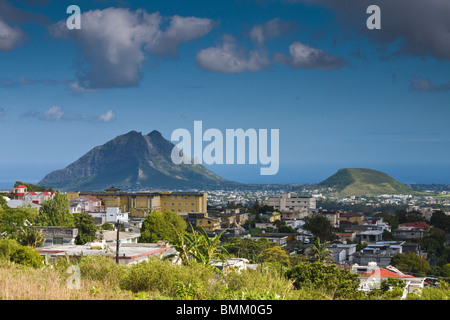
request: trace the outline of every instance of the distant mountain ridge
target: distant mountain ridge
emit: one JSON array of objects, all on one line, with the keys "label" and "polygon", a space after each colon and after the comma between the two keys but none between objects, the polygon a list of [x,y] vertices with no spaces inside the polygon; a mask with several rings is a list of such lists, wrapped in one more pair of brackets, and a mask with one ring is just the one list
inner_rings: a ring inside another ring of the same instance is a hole
[{"label": "distant mountain ridge", "polygon": [[65,168],[48,173],[38,184],[44,186],[63,191],[72,191],[87,190],[92,191],[103,190],[111,186],[126,190],[172,189],[201,188],[207,186],[218,186],[222,184],[239,184],[227,180],[215,174],[200,164],[184,164],[176,165],[172,162],[171,155],[174,144],[164,138],[159,131],[154,130],[146,136],[134,131],[118,136],[102,145],[96,147]]},{"label": "distant mountain ridge", "polygon": [[322,188],[330,187],[335,190],[333,193],[338,196],[375,196],[383,194],[413,194],[416,192],[383,172],[370,169],[356,168],[347,168],[342,169],[317,185],[317,187]]}]

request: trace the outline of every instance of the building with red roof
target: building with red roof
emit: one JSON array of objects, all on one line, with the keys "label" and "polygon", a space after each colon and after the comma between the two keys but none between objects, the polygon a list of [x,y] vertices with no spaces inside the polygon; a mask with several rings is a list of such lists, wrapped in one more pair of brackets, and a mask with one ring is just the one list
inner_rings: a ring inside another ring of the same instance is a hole
[{"label": "building with red roof", "polygon": [[24,185],[20,185],[15,187],[14,188],[12,193],[13,199],[18,200],[23,200],[24,197],[27,191],[27,187]]}]

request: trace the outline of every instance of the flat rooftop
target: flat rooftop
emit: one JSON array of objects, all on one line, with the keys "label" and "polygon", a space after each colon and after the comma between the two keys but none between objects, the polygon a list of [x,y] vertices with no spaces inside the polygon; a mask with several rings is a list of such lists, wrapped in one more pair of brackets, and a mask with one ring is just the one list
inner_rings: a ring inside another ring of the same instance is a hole
[{"label": "flat rooftop", "polygon": [[[87,245],[54,245],[45,247],[37,248],[37,251],[41,254],[47,255],[53,258],[65,257],[66,253],[69,257],[90,256],[108,256],[115,259],[116,251],[116,244],[109,246],[106,243],[104,249],[92,249],[88,243]],[[176,250],[169,246],[162,246],[155,243],[125,243],[120,245],[119,250],[119,259],[136,259],[140,260],[150,256],[158,256],[160,255],[164,256],[176,253]]]}]

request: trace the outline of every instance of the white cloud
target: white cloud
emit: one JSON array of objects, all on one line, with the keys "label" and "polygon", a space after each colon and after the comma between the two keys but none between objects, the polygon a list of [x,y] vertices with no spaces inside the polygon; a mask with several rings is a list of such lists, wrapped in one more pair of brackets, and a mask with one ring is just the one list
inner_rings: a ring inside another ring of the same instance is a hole
[{"label": "white cloud", "polygon": [[[76,43],[82,62],[76,65],[77,73],[77,81],[70,87],[78,91],[116,87],[124,87],[137,86],[142,77],[141,71],[148,54],[177,56],[177,49],[181,43],[197,39],[210,32],[214,24],[212,20],[200,18],[174,16],[170,18],[164,18],[158,13],[149,14],[144,10],[131,11],[123,8],[108,8],[103,10],[95,10],[82,13],[80,30],[69,30],[66,26],[66,21],[61,21],[49,28],[51,35],[57,38],[70,39]],[[166,19],[170,20],[169,26],[164,30],[160,27]]]},{"label": "white cloud", "polygon": [[103,114],[98,117],[100,121],[107,122],[109,122],[115,119],[115,114],[114,110],[109,110],[104,114]]},{"label": "white cloud", "polygon": [[25,37],[25,34],[20,29],[16,27],[16,28],[10,26],[5,22],[1,20],[0,21],[0,51],[7,51],[11,50],[15,48],[21,44]]},{"label": "white cloud", "polygon": [[112,109],[107,111],[107,112],[98,116],[89,116],[80,114],[76,112],[69,112],[65,111],[59,106],[52,106],[43,112],[37,111],[29,111],[25,113],[21,114],[21,117],[29,117],[45,121],[81,121],[104,122],[110,122],[115,119],[115,113]]},{"label": "white cloud", "polygon": [[41,115],[42,119],[45,120],[52,121],[56,121],[61,120],[62,117],[63,119],[64,113],[61,107],[59,106],[55,106],[51,107],[43,113]]},{"label": "white cloud", "polygon": [[296,26],[292,23],[286,22],[281,21],[278,17],[274,19],[269,21],[264,24],[260,25],[254,25],[249,34],[251,40],[258,45],[261,46],[267,41],[275,37],[281,36],[289,33],[295,30]]},{"label": "white cloud", "polygon": [[267,68],[271,63],[265,50],[253,50],[249,52],[247,57],[245,50],[239,48],[238,49],[235,38],[229,35],[224,35],[222,43],[214,47],[209,47],[198,52],[196,57],[197,65],[203,69],[211,71],[226,73],[238,73],[248,71],[255,72]]},{"label": "white cloud", "polygon": [[289,50],[290,54],[289,56],[279,53],[276,54],[274,59],[282,64],[286,64],[294,68],[322,69],[325,70],[337,69],[342,67],[347,63],[344,59],[330,54],[324,50],[313,48],[307,45],[303,44],[299,42],[295,42],[289,46]]}]

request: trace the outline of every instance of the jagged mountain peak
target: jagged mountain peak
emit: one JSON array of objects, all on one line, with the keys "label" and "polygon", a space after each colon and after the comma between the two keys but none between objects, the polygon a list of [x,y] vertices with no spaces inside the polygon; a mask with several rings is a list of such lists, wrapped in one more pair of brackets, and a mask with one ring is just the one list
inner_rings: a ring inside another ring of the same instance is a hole
[{"label": "jagged mountain peak", "polygon": [[164,138],[160,132],[155,129],[145,136],[138,132],[133,130],[125,134],[120,135],[100,146],[94,148],[77,160],[65,168],[51,172],[42,179],[38,184],[64,191],[81,190],[102,190],[112,185],[124,189],[142,189],[175,188],[179,189],[192,188],[200,188],[206,186],[216,186],[221,183],[228,183],[227,180],[215,174],[202,165],[191,165],[187,164],[175,165],[171,160],[170,155],[174,144]]}]

